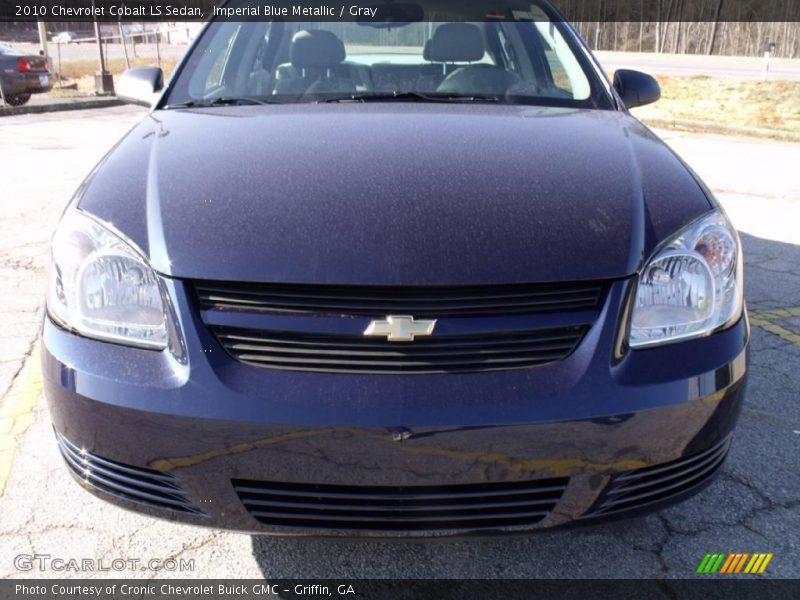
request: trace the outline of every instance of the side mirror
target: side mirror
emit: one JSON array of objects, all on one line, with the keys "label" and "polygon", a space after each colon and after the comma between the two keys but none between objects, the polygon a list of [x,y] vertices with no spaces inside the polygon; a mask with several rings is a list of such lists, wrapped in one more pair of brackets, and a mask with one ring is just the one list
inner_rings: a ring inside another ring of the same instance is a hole
[{"label": "side mirror", "polygon": [[615,72],[613,85],[628,109],[653,103],[659,100],[661,96],[660,86],[655,78],[647,74],[632,70],[626,70],[622,69]]},{"label": "side mirror", "polygon": [[140,67],[127,70],[122,75],[116,85],[116,96],[123,101],[150,107],[154,102],[156,93],[163,89],[164,83],[162,69],[154,67]]}]

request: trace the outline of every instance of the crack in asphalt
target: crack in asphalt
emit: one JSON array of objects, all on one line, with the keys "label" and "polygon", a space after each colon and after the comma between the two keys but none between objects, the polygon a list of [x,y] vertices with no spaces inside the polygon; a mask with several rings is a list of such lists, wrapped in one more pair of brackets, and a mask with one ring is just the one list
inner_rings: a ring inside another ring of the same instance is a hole
[{"label": "crack in asphalt", "polygon": [[651,516],[661,525],[662,532],[657,539],[650,538],[653,543],[653,547],[647,547],[636,541],[628,539],[623,531],[618,531],[615,529],[610,529],[607,534],[616,539],[629,548],[635,551],[653,555],[659,564],[658,578],[664,579],[670,571],[670,566],[663,554],[665,548],[670,539],[670,527],[666,519],[662,513],[657,513]]},{"label": "crack in asphalt", "polygon": [[19,360],[19,365],[13,374],[9,382],[9,383],[0,395],[0,403],[13,387],[24,367],[34,351],[39,336],[35,334],[28,344],[27,348]]},{"label": "crack in asphalt", "polygon": [[669,563],[664,555],[664,551],[668,544],[675,536],[679,534],[672,526],[667,517],[663,513],[658,513],[656,516],[658,521],[662,524],[666,533],[662,539],[657,542],[655,553],[656,557],[662,565],[662,578],[665,578],[670,571],[670,567]]},{"label": "crack in asphalt", "polygon": [[0,532],[0,536],[17,535],[23,535],[29,533],[28,528],[34,521],[34,514],[30,513],[26,519],[24,523],[13,528],[13,529]]},{"label": "crack in asphalt", "polygon": [[756,509],[756,513],[763,512],[767,512],[780,509],[787,509],[789,510],[800,507],[800,498],[787,502],[780,502],[773,500],[770,496],[765,493],[756,485],[748,481],[737,475],[732,471],[724,471],[720,474],[723,478],[727,478],[743,486],[752,492],[767,505],[762,509]]},{"label": "crack in asphalt", "polygon": [[27,254],[19,256],[10,256],[10,249],[3,249],[4,256],[0,257],[0,269],[8,269],[18,271],[27,271],[37,273],[44,273],[47,267],[39,253],[31,255]]},{"label": "crack in asphalt", "polygon": [[[216,540],[224,534],[218,530],[214,530],[205,538],[200,543],[194,544],[184,544],[180,550],[171,554],[167,557],[161,559],[161,565],[165,564],[168,560],[176,560],[188,552],[200,550],[204,548]],[[157,578],[161,571],[154,571],[152,575],[147,578],[151,580]]]}]

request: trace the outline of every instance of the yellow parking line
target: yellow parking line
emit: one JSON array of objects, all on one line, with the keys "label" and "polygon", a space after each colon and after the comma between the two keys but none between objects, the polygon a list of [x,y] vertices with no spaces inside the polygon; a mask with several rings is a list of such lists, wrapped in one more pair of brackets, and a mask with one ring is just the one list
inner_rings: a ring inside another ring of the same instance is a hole
[{"label": "yellow parking line", "polygon": [[796,346],[800,347],[800,335],[783,327],[774,321],[786,318],[796,317],[800,317],[800,307],[788,307],[784,308],[752,311],[749,315],[751,325],[758,327],[791,343]]},{"label": "yellow parking line", "polygon": [[763,317],[770,318],[783,318],[800,316],[800,307],[785,307],[787,308],[769,309],[753,311],[753,314],[757,314]]},{"label": "yellow parking line", "polygon": [[37,348],[31,354],[25,362],[11,389],[0,402],[0,497],[4,493],[6,482],[9,475],[18,444],[34,419],[34,410],[38,399],[42,391],[42,379]]}]

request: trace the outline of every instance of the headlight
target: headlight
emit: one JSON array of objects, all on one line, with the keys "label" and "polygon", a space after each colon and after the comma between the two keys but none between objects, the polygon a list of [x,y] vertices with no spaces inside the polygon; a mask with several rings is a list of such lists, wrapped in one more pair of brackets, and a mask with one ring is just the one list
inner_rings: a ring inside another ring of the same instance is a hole
[{"label": "headlight", "polygon": [[705,336],[735,323],[741,315],[743,306],[742,261],[739,238],[722,211],[716,211],[684,228],[674,240],[661,248],[650,260],[641,273],[632,312],[629,342],[630,348],[639,348]]},{"label": "headlight", "polygon": [[88,337],[147,348],[162,349],[167,346],[168,340],[165,305],[157,277],[138,250],[99,222],[76,210],[70,210],[65,214],[52,239],[52,259],[47,304],[49,314],[58,324]]}]

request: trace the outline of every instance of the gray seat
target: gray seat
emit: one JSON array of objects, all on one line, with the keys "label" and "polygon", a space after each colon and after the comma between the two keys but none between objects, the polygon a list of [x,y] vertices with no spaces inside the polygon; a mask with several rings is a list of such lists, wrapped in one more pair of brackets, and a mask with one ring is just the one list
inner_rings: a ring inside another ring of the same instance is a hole
[{"label": "gray seat", "polygon": [[[470,23],[449,23],[438,26],[425,50],[425,58],[431,62],[450,63],[476,62],[482,60],[486,51],[483,35],[479,27]],[[435,92],[447,94],[474,94],[505,95],[509,88],[519,83],[520,77],[494,65],[484,64],[476,64],[455,68],[437,87]]]},{"label": "gray seat", "polygon": [[[416,87],[418,91],[427,93],[434,92],[443,81],[447,74],[446,69],[446,65],[442,64],[437,70],[436,65],[426,65],[426,67],[421,73],[418,79]],[[424,45],[423,58],[427,61],[433,63],[437,62],[432,59],[430,51],[432,40],[429,39]],[[428,67],[433,67],[433,70],[428,70]]]},{"label": "gray seat", "polygon": [[345,47],[341,40],[332,32],[324,30],[303,30],[296,33],[292,39],[290,51],[291,65],[280,65],[276,72],[276,82],[274,94],[293,96],[297,98],[330,94],[354,94],[357,88],[349,76],[349,70],[343,63],[346,57]]}]

